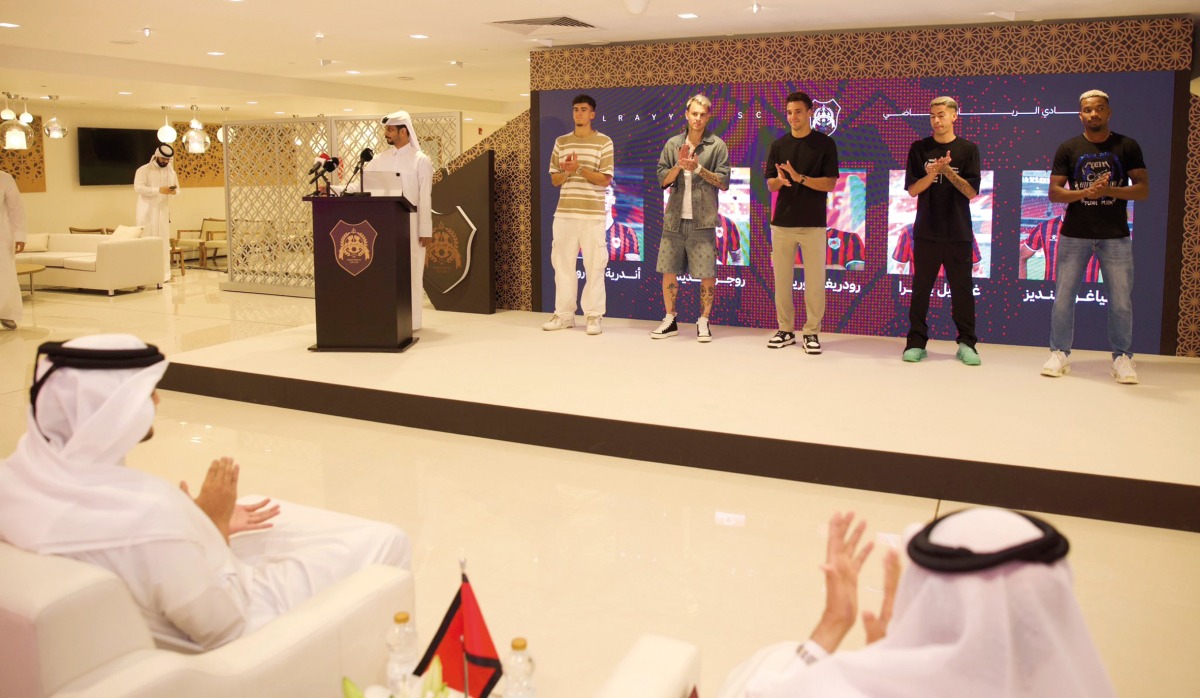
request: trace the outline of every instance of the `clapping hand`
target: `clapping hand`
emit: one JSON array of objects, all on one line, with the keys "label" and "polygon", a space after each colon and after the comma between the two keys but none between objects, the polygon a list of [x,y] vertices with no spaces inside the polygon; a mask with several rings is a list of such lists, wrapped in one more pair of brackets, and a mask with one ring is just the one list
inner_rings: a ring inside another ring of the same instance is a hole
[{"label": "clapping hand", "polygon": [[927,175],[936,176],[940,175],[945,169],[949,168],[951,160],[951,156],[948,151],[946,155],[926,165],[926,169]]},{"label": "clapping hand", "polygon": [[229,533],[232,535],[243,532],[267,529],[274,526],[268,521],[280,513],[280,505],[267,506],[272,501],[268,498],[251,504],[236,504],[229,526]]},{"label": "clapping hand", "polygon": [[[228,456],[213,461],[207,473],[199,494],[194,500],[196,504],[213,522],[227,541],[231,533],[230,526],[236,508],[237,490],[237,483],[239,475],[239,466]],[[181,491],[190,496],[186,482],[180,481]]]},{"label": "clapping hand", "polygon": [[883,561],[884,571],[883,601],[879,615],[866,610],[862,614],[862,619],[866,635],[866,643],[870,644],[882,639],[885,635],[892,616],[894,603],[899,581],[901,570],[899,555],[895,549],[890,549],[886,554]]},{"label": "clapping hand", "polygon": [[579,168],[578,155],[575,153],[570,151],[562,161],[562,169],[567,172],[572,174]]},{"label": "clapping hand", "polygon": [[1105,196],[1104,190],[1107,188],[1110,182],[1110,173],[1106,172],[1091,183],[1085,190],[1085,198],[1093,200],[1098,199]]},{"label": "clapping hand", "polygon": [[681,147],[679,152],[678,161],[679,166],[683,169],[690,172],[695,171],[698,165],[698,158],[689,143],[685,142]]},{"label": "clapping hand", "polygon": [[861,521],[851,529],[854,519],[854,513],[836,514],[830,519],[827,546],[827,558],[821,569],[825,575],[826,603],[822,617],[810,637],[828,652],[833,652],[856,622],[858,615],[858,575],[867,557],[873,548],[873,543],[868,543],[859,548],[866,523]]}]

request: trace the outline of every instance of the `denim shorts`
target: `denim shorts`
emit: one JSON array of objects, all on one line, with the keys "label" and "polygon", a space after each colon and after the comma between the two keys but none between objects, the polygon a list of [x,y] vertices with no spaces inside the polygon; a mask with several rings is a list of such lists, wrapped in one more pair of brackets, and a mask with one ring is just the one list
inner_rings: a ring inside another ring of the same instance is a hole
[{"label": "denim shorts", "polygon": [[680,230],[675,232],[663,231],[660,242],[656,271],[665,274],[684,274],[685,272],[698,279],[713,278],[717,277],[716,264],[715,228],[693,228],[691,219],[683,219],[680,223]]}]

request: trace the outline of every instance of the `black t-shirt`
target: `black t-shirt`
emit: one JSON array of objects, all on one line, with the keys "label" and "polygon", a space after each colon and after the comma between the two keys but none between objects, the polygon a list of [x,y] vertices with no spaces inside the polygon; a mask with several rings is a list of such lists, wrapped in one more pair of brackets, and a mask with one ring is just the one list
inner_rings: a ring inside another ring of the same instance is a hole
[{"label": "black t-shirt", "polygon": [[[832,138],[815,130],[803,138],[796,138],[789,132],[772,143],[764,167],[764,177],[768,179],[779,176],[775,165],[789,162],[798,174],[816,178],[840,176],[837,146]],[[826,210],[827,192],[819,191],[793,181],[791,186],[782,187],[778,192],[771,224],[783,227],[826,227],[827,214]]]},{"label": "black t-shirt", "polygon": [[[970,242],[973,238],[969,200],[944,175],[938,175],[930,186],[917,196],[917,210],[914,226],[915,239]],[[939,143],[931,136],[913,143],[909,150],[905,183],[906,190],[926,175],[926,165],[950,153],[950,167],[978,193],[981,181],[979,147],[960,136],[948,143]]]},{"label": "black t-shirt", "polygon": [[[1105,173],[1110,174],[1110,185],[1126,187],[1129,183],[1128,172],[1146,167],[1140,147],[1136,141],[1113,132],[1104,143],[1093,143],[1081,135],[1064,142],[1058,149],[1054,158],[1052,176],[1066,176],[1069,189],[1075,190],[1085,188]],[[1064,236],[1091,239],[1115,239],[1129,236],[1126,200],[1109,197],[1093,200],[1086,199],[1068,204],[1061,232]]]}]

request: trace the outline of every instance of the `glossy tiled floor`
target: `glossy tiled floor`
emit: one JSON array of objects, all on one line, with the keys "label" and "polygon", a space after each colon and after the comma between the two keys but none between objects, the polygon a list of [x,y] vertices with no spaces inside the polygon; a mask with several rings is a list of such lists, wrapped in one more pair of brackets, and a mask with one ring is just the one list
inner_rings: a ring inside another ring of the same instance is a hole
[{"label": "glossy tiled floor", "polygon": [[[581,698],[591,694],[637,635],[651,631],[694,641],[702,650],[701,696],[714,694],[726,671],[761,644],[805,635],[818,615],[823,592],[817,566],[823,552],[823,524],[833,510],[861,512],[884,544],[911,522],[925,520],[949,503],[719,473],[467,438],[165,392],[154,438],[131,454],[130,464],[170,479],[197,482],[210,458],[231,454],[244,466],[243,490],[396,522],[414,538],[419,632],[428,640],[456,589],[459,557],[464,557],[496,642],[524,634],[537,660],[539,693],[546,698]],[[1072,540],[1079,598],[1122,696],[1193,696],[1200,679],[1195,628],[1200,622],[1200,535],[1052,516]],[[0,452],[8,453],[24,430],[24,406],[32,357],[38,342],[96,332],[131,331],[173,354],[313,322],[311,300],[219,292],[217,274],[189,271],[186,281],[161,290],[118,296],[40,292],[17,332],[0,332]],[[863,604],[877,604],[877,565],[871,563]],[[847,646],[862,644],[861,632],[855,632]]]}]

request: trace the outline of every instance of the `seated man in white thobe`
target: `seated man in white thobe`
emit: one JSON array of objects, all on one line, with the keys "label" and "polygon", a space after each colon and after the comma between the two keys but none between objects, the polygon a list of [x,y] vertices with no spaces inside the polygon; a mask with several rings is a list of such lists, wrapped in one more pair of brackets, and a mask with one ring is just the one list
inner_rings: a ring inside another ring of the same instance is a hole
[{"label": "seated man in white thobe", "polygon": [[872,546],[859,547],[864,524],[851,528],[853,514],[835,515],[831,521],[826,565],[826,611],[807,642],[770,645],[732,672],[718,698],[1115,698],[1116,693],[1092,641],[1071,587],[1072,575],[1066,559],[1069,543],[1056,529],[1039,519],[1007,510],[980,508],[955,513],[934,521],[910,539],[907,550],[911,563],[901,577],[898,557],[892,552],[885,561],[884,606],[879,614],[862,613],[868,646],[861,650],[832,654],[857,620],[857,576]]},{"label": "seated man in white thobe", "polygon": [[0,538],[28,551],[74,558],[107,568],[125,581],[160,646],[210,650],[250,633],[341,579],[373,563],[409,568],[412,547],[406,535],[395,526],[287,503],[268,506],[267,500],[237,505],[238,466],[229,457],[214,461],[195,501],[183,489],[148,473],[125,467],[125,456],[140,442],[151,437],[158,397],[155,388],[168,364],[158,350],[129,335],[101,335],[41,345],[26,429],[13,455],[0,465]]}]

